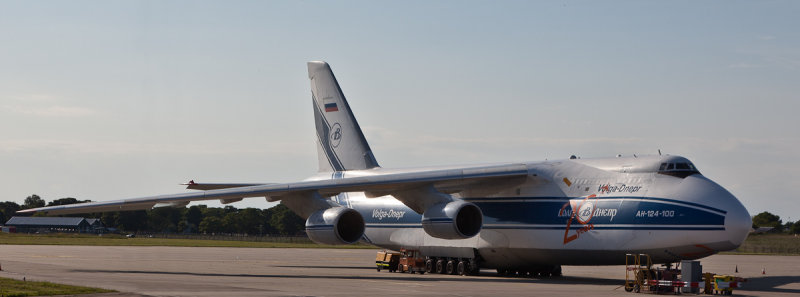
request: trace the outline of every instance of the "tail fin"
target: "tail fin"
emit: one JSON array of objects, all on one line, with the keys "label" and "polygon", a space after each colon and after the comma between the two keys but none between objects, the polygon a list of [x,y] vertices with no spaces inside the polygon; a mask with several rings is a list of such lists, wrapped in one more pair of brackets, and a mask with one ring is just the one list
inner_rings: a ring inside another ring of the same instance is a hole
[{"label": "tail fin", "polygon": [[320,172],[367,169],[374,168],[379,166],[347,102],[329,65],[322,61],[308,62],[308,70],[311,86],[317,136],[319,167]]}]

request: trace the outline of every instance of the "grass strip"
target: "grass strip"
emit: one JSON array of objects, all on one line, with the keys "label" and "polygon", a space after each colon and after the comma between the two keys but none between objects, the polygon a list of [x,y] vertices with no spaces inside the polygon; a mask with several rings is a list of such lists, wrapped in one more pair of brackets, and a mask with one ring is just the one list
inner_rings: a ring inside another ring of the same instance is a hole
[{"label": "grass strip", "polygon": [[30,296],[74,295],[83,294],[103,293],[116,292],[116,291],[104,289],[68,285],[39,281],[24,281],[0,277],[0,296],[7,297]]},{"label": "grass strip", "polygon": [[800,236],[784,234],[750,234],[743,244],[739,248],[734,251],[724,253],[728,254],[752,254],[775,255],[800,255]]}]

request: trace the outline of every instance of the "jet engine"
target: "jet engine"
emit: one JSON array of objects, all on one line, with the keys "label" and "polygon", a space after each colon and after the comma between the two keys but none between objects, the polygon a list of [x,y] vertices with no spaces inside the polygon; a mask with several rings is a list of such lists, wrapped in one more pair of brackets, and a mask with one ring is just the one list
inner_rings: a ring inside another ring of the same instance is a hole
[{"label": "jet engine", "polygon": [[438,238],[445,239],[463,239],[472,237],[476,235],[481,231],[483,214],[479,207],[472,203],[467,202],[460,200],[450,202],[437,204],[427,209],[423,214],[422,223],[423,228],[428,235]]},{"label": "jet engine", "polygon": [[316,243],[325,244],[349,244],[354,243],[360,239],[364,233],[365,229],[365,223],[363,218],[360,213],[352,209],[341,207],[334,207],[318,211],[309,216],[306,222],[306,232],[309,238]]}]

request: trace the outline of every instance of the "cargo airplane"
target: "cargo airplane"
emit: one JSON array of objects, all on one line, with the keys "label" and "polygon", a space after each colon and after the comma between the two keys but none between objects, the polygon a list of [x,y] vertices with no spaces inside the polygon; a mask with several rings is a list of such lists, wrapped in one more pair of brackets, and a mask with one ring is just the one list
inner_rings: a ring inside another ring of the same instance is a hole
[{"label": "cargo airplane", "polygon": [[561,275],[561,265],[600,265],[623,264],[627,253],[647,253],[657,263],[701,258],[718,252],[736,249],[745,239],[752,224],[746,208],[727,190],[701,174],[687,158],[673,155],[629,156],[589,159],[571,157],[567,159],[428,168],[390,169],[379,166],[329,65],[321,60],[307,63],[316,129],[319,173],[304,181],[266,184],[207,184],[190,182],[187,187],[198,191],[175,194],[28,209],[20,213],[45,213],[50,215],[150,209],[156,207],[184,207],[191,201],[214,200],[230,203],[253,197],[265,197],[267,201],[279,201],[306,220],[306,233],[311,240],[324,244],[349,244],[361,241],[388,249],[419,249],[427,258],[427,270],[444,273],[476,274],[482,268],[492,268],[502,272],[524,272],[539,275]]}]

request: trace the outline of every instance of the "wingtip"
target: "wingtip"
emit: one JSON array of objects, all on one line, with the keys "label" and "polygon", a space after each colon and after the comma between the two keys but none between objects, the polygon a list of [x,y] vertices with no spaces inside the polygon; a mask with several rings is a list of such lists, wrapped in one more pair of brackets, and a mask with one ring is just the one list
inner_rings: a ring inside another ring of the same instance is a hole
[{"label": "wingtip", "polygon": [[14,212],[17,214],[30,214],[35,213],[37,212],[37,208],[32,208],[34,209],[29,209],[21,210]]}]

